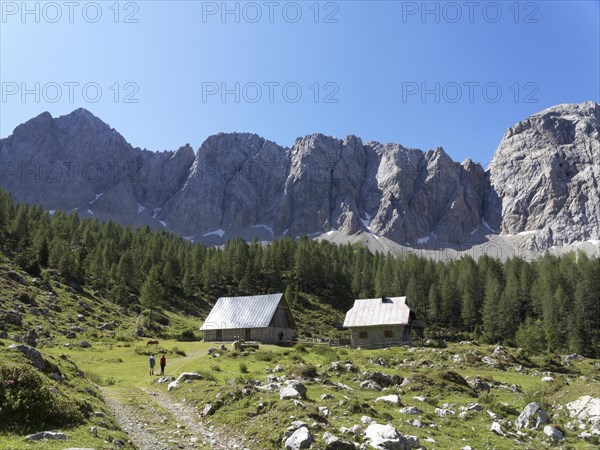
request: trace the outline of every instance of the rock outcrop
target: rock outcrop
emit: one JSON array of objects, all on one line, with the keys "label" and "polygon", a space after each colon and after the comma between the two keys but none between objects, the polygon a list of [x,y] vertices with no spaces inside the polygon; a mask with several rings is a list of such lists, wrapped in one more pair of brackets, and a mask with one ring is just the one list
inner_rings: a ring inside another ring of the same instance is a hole
[{"label": "rock outcrop", "polygon": [[0,140],[0,187],[11,192],[16,201],[42,204],[52,213],[61,210],[126,224],[166,229],[203,243],[219,243],[236,236],[269,240],[283,236],[324,235],[334,232],[347,236],[363,233],[404,245],[428,246],[475,245],[485,233],[499,232],[509,234],[532,232],[530,247],[538,249],[585,240],[600,240],[600,196],[597,189],[600,176],[600,105],[590,102],[574,105],[560,105],[534,115],[508,129],[487,171],[470,160],[457,164],[440,148],[424,152],[395,144],[365,143],[355,135],[341,139],[315,134],[298,139],[289,149],[251,133],[219,133],[206,139],[196,154],[188,144],[174,151],[157,153],[133,147],[116,131],[83,108],[55,119],[47,112],[17,127],[10,137]]},{"label": "rock outcrop", "polygon": [[487,201],[488,222],[504,234],[532,233],[531,248],[541,249],[581,241],[600,239],[600,105],[594,102],[585,103],[558,105],[535,114],[507,130],[489,166],[491,186]]}]

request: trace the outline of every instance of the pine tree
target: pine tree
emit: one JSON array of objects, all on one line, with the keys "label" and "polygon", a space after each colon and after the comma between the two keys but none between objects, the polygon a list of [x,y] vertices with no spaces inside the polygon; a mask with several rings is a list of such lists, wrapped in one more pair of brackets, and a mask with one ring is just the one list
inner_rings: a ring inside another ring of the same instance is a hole
[{"label": "pine tree", "polygon": [[150,310],[149,321],[151,328],[153,323],[153,317],[154,311],[162,306],[164,290],[159,281],[159,271],[157,266],[153,266],[148,275],[141,288],[139,302],[140,300],[141,305]]}]

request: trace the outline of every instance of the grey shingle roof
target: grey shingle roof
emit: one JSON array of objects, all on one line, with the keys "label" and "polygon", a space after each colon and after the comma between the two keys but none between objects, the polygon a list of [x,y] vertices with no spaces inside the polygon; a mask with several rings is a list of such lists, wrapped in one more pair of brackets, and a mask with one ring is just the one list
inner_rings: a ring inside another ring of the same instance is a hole
[{"label": "grey shingle roof", "polygon": [[283,294],[274,294],[253,296],[237,297],[223,297],[219,298],[203,324],[200,330],[228,329],[251,328],[261,328],[268,327],[279,304]]},{"label": "grey shingle roof", "polygon": [[385,325],[394,325],[409,324],[411,309],[406,304],[406,297],[386,297],[384,302],[381,298],[355,300],[354,306],[347,312],[343,327],[355,327]]}]

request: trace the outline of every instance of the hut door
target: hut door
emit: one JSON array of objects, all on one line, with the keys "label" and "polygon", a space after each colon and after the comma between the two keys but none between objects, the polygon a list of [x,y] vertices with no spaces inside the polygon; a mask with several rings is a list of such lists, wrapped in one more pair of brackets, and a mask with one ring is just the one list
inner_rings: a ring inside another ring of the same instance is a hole
[{"label": "hut door", "polygon": [[243,338],[247,341],[250,341],[252,339],[251,334],[251,329],[247,328],[245,330],[245,338]]},{"label": "hut door", "polygon": [[222,341],[222,330],[218,329],[217,331],[216,329],[216,341]]}]

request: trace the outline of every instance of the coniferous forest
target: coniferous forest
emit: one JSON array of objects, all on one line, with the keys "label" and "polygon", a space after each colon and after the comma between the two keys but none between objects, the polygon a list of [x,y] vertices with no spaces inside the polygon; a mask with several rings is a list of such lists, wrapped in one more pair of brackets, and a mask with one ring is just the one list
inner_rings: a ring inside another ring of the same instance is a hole
[{"label": "coniferous forest", "polygon": [[188,312],[207,310],[219,296],[284,292],[292,304],[303,301],[303,294],[310,294],[344,312],[351,307],[355,298],[406,295],[409,304],[426,325],[426,335],[451,339],[473,338],[483,342],[517,345],[533,353],[551,351],[577,353],[592,357],[600,357],[600,259],[573,253],[559,257],[546,254],[531,262],[516,257],[502,262],[485,255],[477,260],[467,256],[446,263],[411,255],[401,256],[374,254],[359,245],[337,245],[324,241],[285,238],[266,245],[235,238],[220,249],[191,243],[180,237],[146,228],[123,227],[112,222],[101,222],[59,212],[51,216],[40,206],[16,204],[7,193],[0,191],[0,248],[3,254],[34,276],[47,276],[47,269],[54,269],[71,284],[93,289],[115,303],[127,307],[147,307],[152,304]]}]

